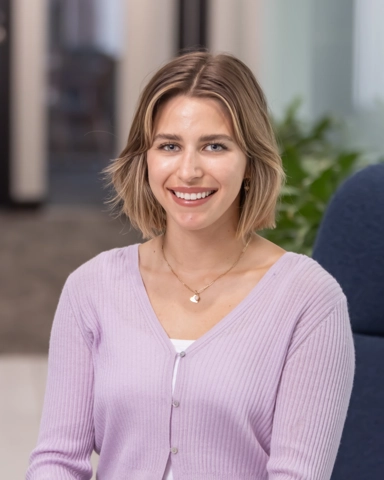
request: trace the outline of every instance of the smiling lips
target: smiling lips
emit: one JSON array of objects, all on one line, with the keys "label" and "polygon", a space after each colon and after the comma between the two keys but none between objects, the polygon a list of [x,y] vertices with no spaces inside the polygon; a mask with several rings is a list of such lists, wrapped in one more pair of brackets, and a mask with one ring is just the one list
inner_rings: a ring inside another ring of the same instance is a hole
[{"label": "smiling lips", "polygon": [[191,188],[184,187],[180,187],[176,189],[168,189],[172,192],[172,196],[177,203],[184,206],[197,206],[207,202],[211,195],[213,195],[217,190],[197,187]]},{"label": "smiling lips", "polygon": [[208,196],[213,193],[212,189],[211,191],[207,191],[196,193],[184,193],[176,191],[173,193],[179,198],[181,198],[187,200],[195,200],[207,197]]}]

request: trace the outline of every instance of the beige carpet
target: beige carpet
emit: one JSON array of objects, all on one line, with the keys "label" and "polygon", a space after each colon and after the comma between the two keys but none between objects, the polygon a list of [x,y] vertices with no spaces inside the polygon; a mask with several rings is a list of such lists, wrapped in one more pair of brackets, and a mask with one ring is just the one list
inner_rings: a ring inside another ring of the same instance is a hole
[{"label": "beige carpet", "polygon": [[86,261],[102,251],[131,244],[141,241],[139,234],[132,230],[128,222],[122,219],[115,220],[107,213],[94,208],[70,207],[51,207],[39,212],[21,213],[0,212],[0,353],[46,353],[48,349],[49,334],[57,302],[63,285],[69,273]]}]

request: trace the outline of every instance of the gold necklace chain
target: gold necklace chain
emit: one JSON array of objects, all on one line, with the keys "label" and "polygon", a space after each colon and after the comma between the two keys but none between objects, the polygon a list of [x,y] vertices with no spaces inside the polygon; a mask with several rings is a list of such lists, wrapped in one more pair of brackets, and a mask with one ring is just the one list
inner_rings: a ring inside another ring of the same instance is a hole
[{"label": "gold necklace chain", "polygon": [[193,289],[183,282],[173,269],[169,263],[165,255],[164,248],[164,242],[162,242],[162,252],[164,259],[171,271],[182,284],[185,287],[189,290],[194,294],[190,299],[191,302],[196,303],[200,302],[200,294],[212,285],[218,280],[225,275],[231,271],[238,263],[244,254],[253,236],[251,235],[236,261],[233,264],[230,268],[220,275],[210,283],[199,290],[195,290]]}]

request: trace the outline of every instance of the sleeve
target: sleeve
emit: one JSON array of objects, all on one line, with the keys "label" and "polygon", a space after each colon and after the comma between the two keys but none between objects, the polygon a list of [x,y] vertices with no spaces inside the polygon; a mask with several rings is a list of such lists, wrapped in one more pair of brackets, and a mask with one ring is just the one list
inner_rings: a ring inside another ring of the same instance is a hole
[{"label": "sleeve", "polygon": [[346,300],[344,296],[336,305],[328,316],[317,325],[311,332],[288,356],[282,375],[276,402],[273,422],[270,457],[267,466],[268,480],[330,480],[333,469],[347,413],[352,389],[355,366],[355,353]]},{"label": "sleeve", "polygon": [[30,461],[25,480],[49,480],[53,479],[62,480],[89,480],[92,476],[92,469],[90,459],[94,444],[93,407],[93,399],[94,385],[92,355],[88,344],[80,329],[75,313],[72,308],[67,283],[61,295],[52,326],[49,348],[48,367],[48,374],[41,422],[37,445],[30,455]]}]

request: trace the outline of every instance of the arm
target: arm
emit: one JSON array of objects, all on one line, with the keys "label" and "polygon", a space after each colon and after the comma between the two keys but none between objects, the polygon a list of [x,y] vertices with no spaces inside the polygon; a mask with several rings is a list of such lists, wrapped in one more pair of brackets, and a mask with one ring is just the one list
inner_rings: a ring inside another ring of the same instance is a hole
[{"label": "arm", "polygon": [[48,375],[42,416],[37,446],[31,454],[29,467],[26,474],[26,480],[89,480],[92,476],[92,469],[90,459],[94,444],[93,411],[93,368],[91,352],[79,326],[77,318],[71,304],[67,283],[63,290],[56,312],[52,328],[49,348]]},{"label": "arm", "polygon": [[267,465],[268,480],[330,480],[337,453],[351,395],[355,364],[355,356],[346,300],[342,298],[327,317],[319,323],[309,335],[290,351],[283,371],[276,402],[273,425],[270,458]]}]

